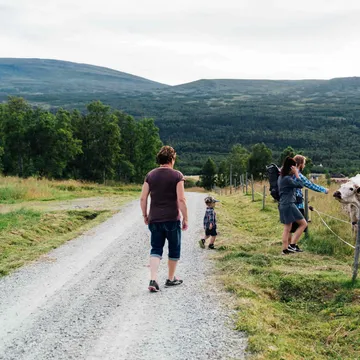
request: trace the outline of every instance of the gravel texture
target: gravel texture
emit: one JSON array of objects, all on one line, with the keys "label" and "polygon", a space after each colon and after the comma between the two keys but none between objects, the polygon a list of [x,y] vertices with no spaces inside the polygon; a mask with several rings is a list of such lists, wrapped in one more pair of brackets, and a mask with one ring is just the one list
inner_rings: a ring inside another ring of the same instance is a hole
[{"label": "gravel texture", "polygon": [[[222,304],[230,300],[212,279],[212,263],[208,258],[211,250],[201,250],[198,245],[204,209],[203,194],[187,193],[190,218],[189,230],[183,233],[182,248],[182,258],[178,267],[178,276],[184,279],[184,285],[166,290],[162,284],[160,293],[149,293],[147,289],[149,271],[148,267],[149,233],[142,221],[138,200],[126,206],[117,215],[78,238],[53,251],[33,264],[26,266],[9,276],[0,279],[0,360],[85,359],[143,360],[152,359],[243,359],[246,340],[243,334],[232,330],[231,311]],[[166,278],[166,258],[161,263],[160,279],[163,285]]]}]

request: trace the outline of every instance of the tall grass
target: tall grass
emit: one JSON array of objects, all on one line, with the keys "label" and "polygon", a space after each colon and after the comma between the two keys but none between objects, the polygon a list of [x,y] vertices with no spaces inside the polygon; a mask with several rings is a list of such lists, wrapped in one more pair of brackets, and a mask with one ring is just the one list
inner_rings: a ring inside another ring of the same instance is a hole
[{"label": "tall grass", "polygon": [[[325,196],[317,193],[309,192],[310,196],[310,205],[314,206],[319,211],[324,214],[321,215],[325,221],[333,231],[346,241],[354,245],[355,243],[355,237],[352,231],[349,215],[345,213],[340,203],[333,198],[332,194],[338,189],[339,185],[332,185],[330,188],[329,194]],[[306,245],[309,250],[319,254],[328,255],[339,257],[345,256],[346,257],[353,254],[353,249],[343,243],[327,229],[321,220],[318,214],[315,211],[310,213],[311,217],[310,230],[310,235],[306,242]],[[340,219],[349,222],[349,225],[325,215],[326,214]]]},{"label": "tall grass", "polygon": [[72,180],[62,181],[53,181],[45,179],[41,179],[41,180],[34,178],[23,179],[15,177],[0,177],[0,203],[11,203],[36,200],[56,200],[69,199],[79,197],[85,197],[111,194],[115,194],[132,191],[140,191],[140,186],[136,185],[113,184],[112,186],[106,186],[93,183],[80,182]]},{"label": "tall grass", "polygon": [[93,210],[77,211],[60,211],[49,213],[43,213],[27,209],[22,209],[5,214],[0,214],[0,276],[5,275],[27,262],[37,259],[41,255],[57,247],[66,241],[73,238],[88,227],[96,224],[104,220],[111,215],[111,211],[97,211]]}]

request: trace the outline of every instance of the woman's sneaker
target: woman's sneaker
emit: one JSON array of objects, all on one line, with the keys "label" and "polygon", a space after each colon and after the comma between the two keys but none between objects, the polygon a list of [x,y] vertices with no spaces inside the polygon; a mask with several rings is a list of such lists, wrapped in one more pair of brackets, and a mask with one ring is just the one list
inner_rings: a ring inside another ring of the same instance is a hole
[{"label": "woman's sneaker", "polygon": [[215,250],[216,249],[214,245],[215,244],[209,244],[208,248],[211,249]]},{"label": "woman's sneaker", "polygon": [[292,251],[287,250],[289,249],[285,249],[283,250],[282,251],[282,255],[287,255],[295,253]]},{"label": "woman's sneaker", "polygon": [[295,243],[296,252],[303,252],[303,250],[299,248],[300,247],[296,244]]},{"label": "woman's sneaker", "polygon": [[296,248],[295,244],[289,244],[287,250],[293,253],[296,252]]},{"label": "woman's sneaker", "polygon": [[160,290],[158,283],[154,280],[151,280],[149,284],[148,289],[151,292],[159,292]]},{"label": "woman's sneaker", "polygon": [[201,239],[200,241],[199,239],[199,243],[200,247],[204,249],[205,247],[205,239]]},{"label": "woman's sneaker", "polygon": [[183,283],[183,280],[180,280],[175,277],[174,280],[171,280],[167,279],[165,283],[165,287],[171,287],[175,286],[180,285]]}]

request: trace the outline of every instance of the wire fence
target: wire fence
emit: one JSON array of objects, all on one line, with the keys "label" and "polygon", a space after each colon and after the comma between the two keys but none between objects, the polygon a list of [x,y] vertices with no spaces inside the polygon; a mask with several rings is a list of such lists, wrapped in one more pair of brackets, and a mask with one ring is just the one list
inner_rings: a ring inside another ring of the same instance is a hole
[{"label": "wire fence", "polygon": [[[353,268],[353,272],[352,281],[355,282],[358,272],[360,253],[360,207],[358,210],[358,222],[356,226],[351,222],[341,219],[329,214],[320,211],[309,205],[308,189],[305,189],[305,199],[304,206],[305,218],[308,223],[310,222],[309,217],[310,213],[309,210],[315,212],[318,216],[321,224],[339,240],[348,246],[355,250]],[[266,210],[266,200],[268,196],[266,191],[267,189],[266,185],[255,183],[252,174],[250,179],[248,179],[248,174],[240,176],[238,184],[237,185],[235,180],[235,186],[231,185],[232,186],[223,189],[219,188],[213,190],[220,195],[224,195],[241,192],[246,195],[251,195],[253,202],[257,201],[254,196],[256,195],[260,196],[262,201],[262,210]],[[324,219],[324,217],[350,225],[351,225],[353,230],[357,227],[356,238],[356,242],[355,246],[345,240],[336,233]],[[310,232],[306,232],[307,237]],[[249,187],[251,190],[249,193]],[[261,192],[257,190],[262,190]]]},{"label": "wire fence", "polygon": [[321,221],[328,230],[332,233],[340,240],[347,245],[354,249],[355,249],[355,246],[354,246],[343,239],[330,228],[330,227],[326,222],[321,215],[322,214],[327,215],[327,216],[339,221],[346,222],[344,221],[336,218],[327,214],[322,213],[317,210],[316,209],[312,207],[312,211],[315,211],[318,215]]}]

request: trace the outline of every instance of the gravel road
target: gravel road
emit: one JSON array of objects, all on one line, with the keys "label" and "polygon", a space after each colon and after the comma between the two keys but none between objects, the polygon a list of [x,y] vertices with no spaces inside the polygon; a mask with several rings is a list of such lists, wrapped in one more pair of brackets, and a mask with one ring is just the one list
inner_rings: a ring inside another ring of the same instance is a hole
[{"label": "gravel road", "polygon": [[[244,359],[245,336],[231,329],[231,311],[221,304],[230,299],[219,288],[212,278],[211,263],[208,250],[199,249],[198,243],[204,208],[203,199],[205,194],[187,193],[190,218],[189,230],[183,233],[182,259],[178,267],[178,276],[184,279],[184,284],[179,287],[167,289],[162,286],[160,293],[148,293],[148,270],[149,233],[142,221],[138,200],[126,206],[117,215],[78,238],[53,251],[38,261],[22,268],[11,275],[0,279],[0,360],[83,359],[94,360],[123,359],[129,360],[166,359]],[[160,280],[164,283],[166,276],[166,259],[161,264]]]}]

